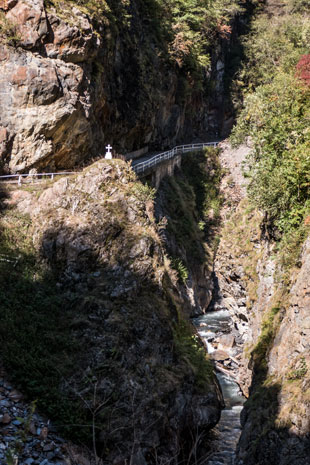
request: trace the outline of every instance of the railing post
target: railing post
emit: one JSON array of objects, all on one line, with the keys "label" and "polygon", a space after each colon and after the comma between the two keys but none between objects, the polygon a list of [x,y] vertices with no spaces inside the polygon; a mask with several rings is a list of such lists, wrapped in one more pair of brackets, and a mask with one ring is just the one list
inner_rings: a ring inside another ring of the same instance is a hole
[{"label": "railing post", "polygon": [[18,185],[21,186],[22,182],[22,177],[23,176],[19,175],[18,180]]}]

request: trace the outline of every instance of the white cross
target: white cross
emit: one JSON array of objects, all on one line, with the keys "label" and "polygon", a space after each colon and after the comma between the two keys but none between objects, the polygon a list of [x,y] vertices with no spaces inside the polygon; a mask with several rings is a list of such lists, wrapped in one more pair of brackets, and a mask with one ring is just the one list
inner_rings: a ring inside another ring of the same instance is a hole
[{"label": "white cross", "polygon": [[106,148],[107,151],[105,155],[105,159],[112,159],[112,154],[111,149],[112,151],[112,147],[109,143],[108,147],[107,145]]}]

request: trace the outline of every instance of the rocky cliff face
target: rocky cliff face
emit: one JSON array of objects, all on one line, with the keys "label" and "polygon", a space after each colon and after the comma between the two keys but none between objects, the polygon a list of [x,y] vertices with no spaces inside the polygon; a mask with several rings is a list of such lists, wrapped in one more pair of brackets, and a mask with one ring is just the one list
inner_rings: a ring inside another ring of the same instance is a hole
[{"label": "rocky cliff face", "polygon": [[156,197],[155,214],[159,225],[164,225],[160,230],[160,234],[173,265],[179,276],[179,288],[185,303],[185,308],[189,316],[196,316],[205,312],[211,302],[213,290],[213,282],[212,277],[214,250],[214,241],[215,231],[218,224],[218,208],[220,203],[219,186],[221,175],[221,168],[219,162],[217,149],[210,149],[199,153],[187,154],[182,157],[180,168],[175,170],[173,177],[166,177],[161,183]]},{"label": "rocky cliff face", "polygon": [[248,327],[246,338],[246,355],[243,360],[243,369],[240,376],[246,376],[246,384],[249,388],[249,398],[243,413],[243,431],[239,446],[239,464],[296,464],[309,463],[309,401],[308,397],[309,383],[309,352],[308,341],[309,335],[307,311],[308,307],[307,280],[309,264],[309,251],[308,240],[305,244],[301,256],[300,269],[291,270],[291,278],[288,282],[282,281],[276,254],[272,244],[261,239],[257,250],[255,295],[247,313]]},{"label": "rocky cliff face", "polygon": [[[156,464],[164,460],[177,462],[180,456],[185,457],[191,448],[190,442],[209,430],[218,420],[221,408],[221,395],[214,378],[212,365],[205,360],[204,349],[200,347],[184,316],[182,294],[178,288],[176,272],[171,268],[155,222],[151,189],[137,181],[134,174],[126,163],[101,161],[70,178],[63,178],[45,187],[39,184],[8,192],[4,202],[5,214],[2,219],[1,253],[8,257],[6,263],[0,262],[1,287],[6,305],[1,307],[1,355],[11,374],[29,395],[36,398],[42,410],[65,427],[66,434],[87,442],[93,436],[98,454],[108,463]],[[17,264],[12,260],[18,255]]]},{"label": "rocky cliff face", "polygon": [[[273,241],[268,238],[261,227],[263,219],[262,214],[251,207],[243,194],[240,202],[240,187],[231,162],[227,164],[233,174],[224,179],[224,188],[226,199],[225,220],[215,265],[218,288],[217,306],[229,309],[233,317],[236,328],[241,336],[242,353],[238,356],[239,368],[238,381],[248,399],[242,414],[243,430],[238,450],[238,464],[254,465],[281,464],[309,464],[309,321],[307,313],[309,309],[308,281],[310,257],[309,252],[309,238],[305,242],[296,267],[284,267],[281,252]],[[239,153],[228,151],[237,160]]]},{"label": "rocky cliff face", "polygon": [[[216,99],[221,96],[223,76],[223,51],[218,40],[214,47],[212,70],[203,77],[203,88],[183,69],[169,59],[167,53],[167,44],[160,43],[152,24],[136,1],[130,2],[130,23],[126,18],[121,2],[113,14],[105,2],[98,2],[96,8],[103,7],[95,14],[82,3],[36,0],[2,0],[0,4],[0,37],[1,85],[0,156],[2,171],[18,172],[31,169],[50,170],[70,168],[93,157],[103,155],[105,143],[111,143],[117,152],[122,153],[138,149],[147,145],[161,147],[174,144],[178,140],[211,134],[218,130],[216,118]],[[205,84],[217,82],[216,90],[207,99]]]},{"label": "rocky cliff face", "polygon": [[255,312],[251,315],[250,323],[256,330],[252,339],[254,346],[252,350],[249,366],[253,371],[253,377],[249,400],[243,416],[244,429],[239,448],[240,463],[257,464],[278,463],[283,465],[291,463],[298,464],[309,463],[309,400],[308,396],[309,384],[309,352],[308,341],[309,335],[307,309],[309,309],[307,290],[308,286],[309,246],[307,239],[302,250],[299,268],[290,270],[290,281],[279,280],[279,272],[271,256],[272,250],[258,263],[259,286],[257,290],[258,305],[264,295],[263,305],[259,307],[255,304],[253,308]]}]

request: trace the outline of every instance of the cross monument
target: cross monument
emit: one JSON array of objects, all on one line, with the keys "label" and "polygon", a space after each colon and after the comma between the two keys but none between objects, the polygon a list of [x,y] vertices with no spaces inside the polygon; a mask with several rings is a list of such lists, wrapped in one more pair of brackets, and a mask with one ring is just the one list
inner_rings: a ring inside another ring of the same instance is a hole
[{"label": "cross monument", "polygon": [[112,147],[109,143],[108,147],[107,145],[106,148],[107,151],[105,155],[105,159],[112,159],[112,154],[111,149],[112,151]]}]

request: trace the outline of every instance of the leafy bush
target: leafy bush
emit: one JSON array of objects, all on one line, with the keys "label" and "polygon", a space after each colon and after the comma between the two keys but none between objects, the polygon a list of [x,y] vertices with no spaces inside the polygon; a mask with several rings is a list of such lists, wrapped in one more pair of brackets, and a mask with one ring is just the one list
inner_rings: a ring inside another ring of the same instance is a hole
[{"label": "leafy bush", "polygon": [[245,57],[243,65],[236,76],[232,87],[233,99],[236,103],[237,110],[242,102],[242,98],[240,99],[240,90],[244,97],[255,92],[258,86],[263,85],[270,84],[278,72],[289,73],[294,70],[300,56],[308,51],[310,46],[310,19],[306,16],[299,14],[292,14],[279,16],[275,15],[271,18],[264,13],[260,13],[253,22],[249,33],[242,41],[242,46]]},{"label": "leafy bush", "polygon": [[284,232],[298,226],[309,209],[310,205],[310,140],[309,119],[310,115],[308,103],[310,93],[299,86],[297,81],[292,75],[280,73],[271,84],[260,87],[246,99],[245,108],[241,114],[242,120],[234,132],[235,140],[246,134],[252,137],[254,142],[254,148],[248,160],[248,168],[247,175],[251,178],[248,190],[250,197],[257,207],[265,211],[269,221],[281,231]]},{"label": "leafy bush", "polygon": [[141,201],[141,202],[145,202],[149,200],[153,200],[154,199],[156,194],[156,190],[148,185],[149,184],[144,184],[140,182],[135,182],[132,188],[133,193],[136,195],[137,199]]},{"label": "leafy bush", "polygon": [[188,280],[188,271],[186,267],[180,258],[176,258],[172,259],[172,266],[177,272],[179,280],[183,282],[185,285],[187,278]]},{"label": "leafy bush", "polygon": [[[291,234],[292,230],[300,227],[310,208],[310,133],[309,125],[310,115],[309,105],[310,89],[302,84],[310,81],[309,66],[309,55],[304,53],[310,43],[310,21],[308,17],[299,13],[291,14],[286,13],[272,19],[272,28],[269,16],[262,14],[254,21],[250,38],[245,45],[247,62],[239,76],[239,86],[244,86],[244,103],[231,139],[235,145],[250,135],[253,142],[253,149],[248,159],[247,175],[250,179],[248,190],[251,202],[265,213],[265,222],[278,238],[282,234]],[[298,78],[295,74],[297,65]],[[286,1],[288,7],[290,2]]]},{"label": "leafy bush", "polygon": [[238,9],[238,2],[217,1],[212,3],[208,0],[175,0],[169,2],[172,25],[174,36],[170,46],[170,53],[176,60],[180,66],[187,66],[192,67],[196,65],[209,68],[210,64],[209,47],[216,33],[220,32],[224,36],[229,35],[231,30],[228,24],[231,14],[235,13]]}]

